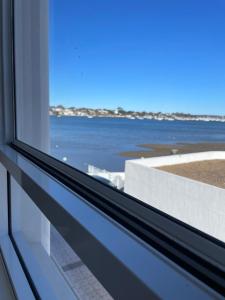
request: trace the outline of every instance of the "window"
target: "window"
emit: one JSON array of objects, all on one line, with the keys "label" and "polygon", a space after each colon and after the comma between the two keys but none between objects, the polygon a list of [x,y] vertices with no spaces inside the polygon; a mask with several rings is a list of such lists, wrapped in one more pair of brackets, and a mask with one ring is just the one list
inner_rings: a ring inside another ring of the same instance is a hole
[{"label": "window", "polygon": [[[19,1],[15,3],[16,10],[22,12],[15,15],[15,57],[16,69],[17,137],[22,141],[49,154],[110,186],[125,192],[158,209],[220,240],[225,241],[223,216],[224,172],[224,158],[225,119],[223,115],[224,83],[224,54],[223,25],[225,7],[221,1],[196,2],[162,1],[157,3],[142,1],[107,1],[68,1],[67,5],[62,1],[38,1],[35,5],[26,5]],[[25,13],[29,15],[28,20],[24,18]]]},{"label": "window", "polygon": [[[223,26],[225,6],[221,1],[194,2],[166,1],[72,1],[32,1],[14,1],[14,45],[16,134],[12,146],[19,156],[16,160],[11,183],[12,205],[11,210],[12,236],[40,296],[46,281],[37,282],[37,275],[44,271],[43,256],[47,256],[59,277],[48,284],[47,293],[59,293],[55,284],[63,276],[65,289],[72,297],[91,298],[101,295],[104,299],[138,295],[166,297],[168,287],[158,288],[149,270],[140,268],[140,262],[149,267],[154,261],[158,267],[165,257],[183,269],[182,280],[169,266],[168,273],[174,275],[171,286],[173,297],[176,283],[188,292],[189,287],[183,277],[193,275],[194,281],[190,294],[198,292],[200,296],[206,285],[210,287],[216,286],[216,292],[224,293],[224,247],[224,176],[223,169],[225,156],[223,103],[224,91],[224,55]],[[85,205],[85,221],[82,225],[88,233],[84,248],[80,247],[72,230],[81,221],[75,213],[76,205],[81,202]],[[85,269],[83,276],[91,281],[90,292],[74,285],[73,274],[66,270],[77,266]],[[107,259],[104,267],[86,250],[89,243],[97,248],[104,245],[102,252]],[[69,251],[73,259],[67,264],[67,257],[56,253],[63,243],[63,251]],[[124,292],[117,288],[120,281],[131,287]],[[60,222],[61,214],[69,225],[65,229]],[[89,226],[89,207],[95,222]],[[28,184],[23,178],[28,173],[32,180]],[[25,156],[28,161],[20,163],[21,156]],[[39,264],[38,269],[31,266],[35,261]],[[38,190],[44,200],[33,193]],[[167,271],[162,263],[163,277]],[[110,280],[111,269],[115,282]],[[155,288],[149,289],[153,279]],[[37,254],[36,246],[40,246],[41,251]],[[38,240],[32,232],[35,227]],[[30,221],[29,213],[36,217]],[[93,232],[93,228],[106,229]],[[18,237],[18,231],[23,235],[22,239]],[[24,256],[26,248],[30,256]],[[24,207],[19,216],[17,212]],[[156,251],[152,257],[150,251]]]},{"label": "window", "polygon": [[[38,282],[37,287],[39,293],[42,298],[48,298],[56,299],[56,297],[67,299],[112,299],[109,294],[102,285],[90,271],[80,257],[75,253],[45,216],[13,178],[11,178],[11,201],[12,229],[15,240],[22,254],[23,258],[29,269],[34,282]],[[63,281],[60,275],[66,280]],[[47,290],[43,287],[48,286]]]}]

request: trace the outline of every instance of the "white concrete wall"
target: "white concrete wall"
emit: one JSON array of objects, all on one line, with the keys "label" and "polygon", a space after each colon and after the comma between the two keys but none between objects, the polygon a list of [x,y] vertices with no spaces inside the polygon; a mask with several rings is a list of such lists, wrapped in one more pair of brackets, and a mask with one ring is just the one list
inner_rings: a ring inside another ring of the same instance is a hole
[{"label": "white concrete wall", "polygon": [[137,159],[131,160],[127,160],[126,163],[125,167],[127,167],[131,164],[135,164],[142,165],[148,167],[155,167],[166,166],[170,165],[186,163],[198,161],[212,160],[217,159],[225,159],[225,151],[207,151],[209,152],[204,152],[185,154],[180,154],[174,155],[164,156],[149,158]]},{"label": "white concrete wall", "polygon": [[88,171],[87,173],[88,175],[96,177],[97,176],[104,179],[109,180],[112,184],[112,185],[118,189],[122,189],[124,188],[125,172],[110,172],[106,170],[98,168],[92,165],[88,165]]},{"label": "white concrete wall", "polygon": [[217,187],[183,177],[170,173],[156,169],[154,167],[198,161],[216,159],[225,159],[225,152],[206,152],[193,154],[177,155],[146,159],[132,160],[126,161],[125,172],[125,192],[174,217],[200,230],[221,240],[225,241],[225,190]]}]

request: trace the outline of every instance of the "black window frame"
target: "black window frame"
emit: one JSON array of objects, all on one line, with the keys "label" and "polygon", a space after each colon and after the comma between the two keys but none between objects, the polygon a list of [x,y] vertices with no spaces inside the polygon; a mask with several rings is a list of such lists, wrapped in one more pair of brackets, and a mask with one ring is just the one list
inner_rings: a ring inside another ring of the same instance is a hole
[{"label": "black window frame", "polygon": [[[225,268],[224,264],[225,252],[224,243],[182,222],[135,198],[113,188],[80,171],[33,147],[17,139],[16,130],[16,122],[14,122],[13,134],[7,141],[8,146],[23,156],[37,167],[51,176],[63,185],[82,197],[132,233],[143,241],[157,250],[186,271],[225,297]],[[15,69],[13,19],[13,0],[11,0],[12,10],[12,21],[11,60],[11,69],[13,94],[10,103],[9,109],[12,120],[16,120]]]},{"label": "black window frame", "polygon": [[184,269],[221,294],[225,295],[225,273],[224,262],[225,252],[224,243],[179,220],[174,218],[155,208],[150,206],[135,198],[115,189],[68,165],[20,141],[16,140],[10,145],[14,149],[50,175],[95,206],[138,237]]}]

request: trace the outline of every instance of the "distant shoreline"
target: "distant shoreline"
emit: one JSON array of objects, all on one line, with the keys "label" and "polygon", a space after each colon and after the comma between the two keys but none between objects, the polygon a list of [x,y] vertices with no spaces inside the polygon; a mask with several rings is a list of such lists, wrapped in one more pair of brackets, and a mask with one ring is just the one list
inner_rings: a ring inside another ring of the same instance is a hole
[{"label": "distant shoreline", "polygon": [[114,110],[110,109],[104,109],[106,108],[101,109],[85,108],[86,107],[81,108],[77,108],[73,107],[67,108],[61,105],[56,106],[50,106],[49,111],[49,116],[55,116],[59,117],[66,116],[94,118],[99,117],[99,118],[103,117],[108,118],[124,118],[134,120],[136,119],[141,120],[153,120],[164,121],[162,120],[171,121],[206,121],[206,122],[210,121],[225,122],[225,116],[219,115],[198,115],[183,113],[177,113],[179,112],[173,113],[154,112],[140,111],[127,111],[120,107]]},{"label": "distant shoreline", "polygon": [[149,144],[137,145],[138,147],[143,148],[143,150],[131,151],[127,151],[119,153],[120,156],[128,158],[146,158],[176,154],[197,153],[195,152],[217,151],[225,151],[225,143],[216,143],[212,142],[212,143],[207,142],[205,143],[190,143],[168,144]]},{"label": "distant shoreline", "polygon": [[216,122],[225,123],[225,117],[212,117],[204,118],[206,117],[190,118],[173,118],[175,119],[167,118],[147,117],[141,117],[143,118],[137,117],[122,116],[108,115],[89,116],[73,115],[61,115],[49,114],[49,116],[58,117],[65,117],[84,118],[91,118],[89,119],[98,118],[105,118],[123,119],[140,120],[167,121],[181,121],[188,122],[186,121],[193,122]]}]

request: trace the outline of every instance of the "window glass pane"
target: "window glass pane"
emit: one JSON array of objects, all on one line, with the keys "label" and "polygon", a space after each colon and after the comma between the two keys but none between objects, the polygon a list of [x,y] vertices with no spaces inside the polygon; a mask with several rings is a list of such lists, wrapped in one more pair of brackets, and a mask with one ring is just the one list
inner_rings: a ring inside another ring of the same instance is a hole
[{"label": "window glass pane", "polygon": [[[111,300],[112,298],[102,285],[72,248],[67,243],[55,228],[43,214],[27,194],[17,183],[12,177],[11,180],[11,198],[12,230],[14,238],[27,268],[36,287],[41,299],[83,299],[87,300],[98,299],[102,299]],[[81,237],[80,243],[83,242]]]},{"label": "window glass pane", "polygon": [[19,139],[48,153],[60,160],[119,190],[123,191],[164,212],[218,239],[225,241],[225,204],[223,200],[225,195],[225,32],[225,2],[218,0],[192,0],[188,1],[170,0],[149,1],[143,0],[122,1],[58,0],[41,0],[32,5],[30,1],[16,1],[16,43],[15,47],[16,61],[17,134]]}]

